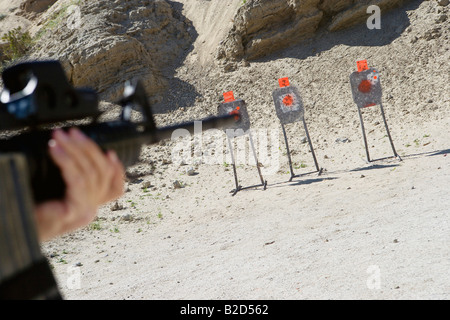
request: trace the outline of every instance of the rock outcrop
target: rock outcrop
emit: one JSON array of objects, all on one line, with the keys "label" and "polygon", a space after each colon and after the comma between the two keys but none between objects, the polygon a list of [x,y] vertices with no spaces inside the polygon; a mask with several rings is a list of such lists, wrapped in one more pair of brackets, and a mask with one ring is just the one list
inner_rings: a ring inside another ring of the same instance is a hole
[{"label": "rock outcrop", "polygon": [[303,1],[297,0],[293,1],[279,0],[257,0],[248,2],[239,8],[234,20],[234,25],[232,29],[220,46],[217,57],[219,59],[226,58],[224,59],[238,60],[244,57],[249,60],[255,59],[265,55],[272,51],[274,45],[280,48],[286,47],[307,37],[314,33],[317,29],[322,18],[323,13],[318,8],[320,0],[313,0]]},{"label": "rock outcrop", "polygon": [[328,27],[328,30],[335,31],[347,28],[366,21],[368,17],[367,9],[369,5],[374,5],[378,6],[381,10],[381,12],[385,12],[402,4],[408,0],[354,0],[352,6],[344,7],[344,10],[340,10],[334,17],[333,15],[331,22]]},{"label": "rock outcrop", "polygon": [[329,31],[335,31],[353,26],[364,21],[368,18],[367,9],[368,5],[378,5],[383,12],[401,4],[409,0],[273,0],[250,0],[240,7],[234,19],[234,25],[219,47],[216,55],[217,59],[226,61],[253,60],[267,55],[273,52],[287,47],[300,41],[313,36],[321,26],[325,26]]},{"label": "rock outcrop", "polygon": [[32,19],[44,12],[58,0],[24,0],[20,5],[20,10],[21,10],[20,14],[30,19]]},{"label": "rock outcrop", "polygon": [[124,82],[138,77],[143,83],[147,91],[153,98],[153,102],[157,102],[166,88],[170,71],[192,43],[192,38],[188,30],[191,26],[189,21],[178,15],[167,1],[159,0],[101,0],[76,2],[72,1],[60,0],[42,16],[34,33],[39,40],[33,56],[42,59],[57,59],[61,61],[73,85],[81,87],[86,86],[92,87],[99,92],[103,100],[114,102],[121,96]]}]

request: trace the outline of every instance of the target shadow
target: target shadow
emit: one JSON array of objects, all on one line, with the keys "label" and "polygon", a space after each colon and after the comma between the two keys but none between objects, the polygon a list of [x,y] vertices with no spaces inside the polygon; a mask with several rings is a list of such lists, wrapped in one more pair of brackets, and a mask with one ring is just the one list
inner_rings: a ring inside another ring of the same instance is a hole
[{"label": "target shadow", "polygon": [[[267,189],[278,188],[288,186],[295,186],[308,185],[322,182],[327,181],[331,181],[339,178],[335,176],[328,176],[326,177],[320,176],[316,170],[312,172],[295,175],[293,181],[289,181],[289,180],[272,183],[267,185]],[[387,157],[381,158],[374,160],[366,166],[352,169],[337,171],[330,172],[326,172],[327,175],[334,175],[343,174],[351,172],[361,172],[370,170],[393,169],[399,167],[401,163],[386,163],[388,164],[372,163],[378,161],[383,161],[396,158],[391,156],[392,157]],[[414,154],[406,155],[402,156],[403,159],[406,159],[414,157],[422,157],[424,156],[429,157],[450,154],[450,149],[445,149],[441,150],[437,150],[433,151]],[[241,190],[254,188],[261,187],[261,185],[256,185],[243,188]],[[300,179],[314,174],[318,174],[316,178],[312,177],[305,179]]]},{"label": "target shadow", "polygon": [[[329,176],[326,177],[322,176],[322,173],[319,174],[317,171],[313,171],[308,173],[298,174],[293,177],[295,179],[289,179],[285,181],[277,182],[270,184],[267,185],[267,189],[283,187],[288,186],[293,186],[308,185],[321,182],[335,180],[339,178],[335,177]],[[305,179],[300,179],[303,178],[313,175],[313,174],[317,174],[316,178],[312,177]]]},{"label": "target shadow", "polygon": [[[367,166],[349,170],[349,172],[356,172],[381,169],[395,168],[399,166],[399,164],[373,164]],[[374,160],[372,161],[376,161],[378,160]],[[381,158],[380,160],[382,160]]]},{"label": "target shadow", "polygon": [[[368,164],[366,166],[357,168],[339,171],[328,172],[327,174],[339,174],[351,172],[357,172],[371,170],[395,168],[400,166],[402,162],[383,164],[373,162],[376,162],[390,160],[395,161],[396,158],[392,156],[386,157],[373,160]],[[437,150],[431,151],[412,154],[402,156],[403,160],[407,159],[411,159],[417,157],[430,157],[442,155],[450,154],[450,149],[444,149],[442,150]]]},{"label": "target shadow", "polygon": [[450,149],[443,149],[445,150],[437,151],[432,152],[432,154],[428,154],[427,156],[432,156],[445,155],[450,153]]},{"label": "target shadow", "polygon": [[233,189],[228,192],[234,196],[242,191],[247,191],[249,190],[256,191],[260,189],[262,191],[266,190],[268,184],[264,185],[260,183],[261,184],[257,184],[249,186],[244,186],[246,187],[239,186],[238,190],[234,189]]},{"label": "target shadow", "polygon": [[428,157],[443,155],[450,154],[450,149],[442,149],[444,150],[440,150],[428,151],[424,152],[416,153],[405,155],[402,156],[403,159],[408,159],[412,158],[425,156]]},{"label": "target shadow", "polygon": [[320,177],[318,178],[313,178],[295,181],[288,182],[289,184],[289,186],[294,186],[309,185],[315,183],[327,181],[330,181],[338,179],[337,177]]}]

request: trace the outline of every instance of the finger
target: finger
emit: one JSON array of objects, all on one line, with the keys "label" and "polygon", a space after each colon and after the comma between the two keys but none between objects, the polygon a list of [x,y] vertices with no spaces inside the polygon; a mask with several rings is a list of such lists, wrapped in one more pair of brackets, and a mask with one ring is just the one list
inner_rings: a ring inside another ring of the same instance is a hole
[{"label": "finger", "polygon": [[60,169],[61,174],[66,186],[66,195],[64,199],[55,201],[46,202],[41,211],[46,213],[48,221],[54,221],[54,227],[62,232],[66,232],[72,229],[83,225],[93,219],[95,215],[95,209],[99,205],[91,200],[95,194],[89,185],[89,180],[80,169],[80,167],[74,160],[72,155],[69,155],[57,140],[49,140],[49,153],[51,158]]},{"label": "finger", "polygon": [[[123,194],[124,178],[125,172],[122,164],[114,151],[110,151],[105,155],[95,142],[87,138],[79,129],[71,128],[68,134],[60,130],[55,131],[54,135],[56,143],[61,148],[64,153],[64,158],[71,157],[70,167],[72,171],[77,172],[80,176],[84,176],[86,181],[86,188],[85,192],[94,192],[90,195],[95,199],[91,199],[97,204],[101,204],[110,201],[119,197]],[[60,163],[63,162],[66,160],[60,160]],[[73,168],[74,164],[78,169]]]},{"label": "finger", "polygon": [[86,155],[86,150],[82,146],[82,142],[80,137],[77,142],[72,136],[60,129],[58,129],[53,132],[53,138],[56,142],[64,151],[71,159],[74,164],[78,167],[78,173],[82,174],[91,179],[95,179],[95,173],[89,159]]},{"label": "finger", "polygon": [[[51,158],[54,162],[59,168],[66,185],[78,187],[84,187],[84,181],[83,177],[80,173],[80,169],[72,158],[65,150],[57,140],[53,139],[49,141],[49,153]],[[80,189],[83,190],[83,188]]]},{"label": "finger", "polygon": [[108,186],[109,186],[107,194],[105,196],[104,202],[108,202],[116,199],[123,195],[124,190],[125,172],[124,168],[122,164],[118,158],[115,151],[108,151],[107,156],[112,173]]},{"label": "finger", "polygon": [[[87,158],[90,166],[84,168],[84,172],[89,175],[89,179],[91,184],[92,190],[95,194],[95,201],[97,205],[103,204],[112,198],[111,191],[110,191],[114,174],[116,164],[111,162],[105,154],[93,140],[89,139],[79,130],[73,127],[69,132],[69,136],[77,143],[79,147],[83,149],[81,154]],[[115,155],[113,152],[110,156]],[[86,166],[88,164],[81,164]]]},{"label": "finger", "polygon": [[79,144],[80,148],[83,148],[84,154],[90,160],[90,164],[95,168],[100,177],[105,179],[109,179],[113,175],[113,171],[111,167],[105,154],[101,148],[94,141],[90,139],[85,135],[77,128],[73,128],[69,130],[69,135]]},{"label": "finger", "polygon": [[71,128],[68,133],[68,138],[66,146],[66,150],[73,157],[75,162],[80,166],[83,175],[84,175],[87,182],[87,186],[91,192],[98,194],[94,197],[102,199],[109,188],[109,180],[112,175],[112,171],[103,152],[96,143],[83,134],[79,129]]}]

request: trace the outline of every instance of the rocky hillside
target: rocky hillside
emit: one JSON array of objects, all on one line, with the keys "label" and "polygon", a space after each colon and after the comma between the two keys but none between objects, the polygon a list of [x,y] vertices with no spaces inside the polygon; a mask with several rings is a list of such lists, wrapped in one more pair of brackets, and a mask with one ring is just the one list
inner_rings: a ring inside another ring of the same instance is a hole
[{"label": "rocky hillside", "polygon": [[124,80],[136,78],[140,78],[155,102],[167,86],[167,79],[172,77],[174,68],[183,58],[193,40],[191,23],[176,12],[167,1],[101,1],[62,0],[58,1],[25,1],[21,3],[17,15],[30,19],[32,25],[26,26],[36,41],[29,58],[34,59],[57,59],[61,61],[73,85],[94,87],[100,93],[103,100],[116,101],[120,95]]},{"label": "rocky hillside", "polygon": [[[62,62],[74,86],[92,86],[101,93],[104,100],[113,101],[117,100],[126,79],[140,78],[150,94],[156,98],[167,86],[167,79],[192,42],[192,37],[189,32],[190,22],[176,13],[167,1],[109,1],[105,0],[93,1],[69,1],[61,0],[41,17],[34,32],[40,39],[33,53],[34,57],[58,59]],[[78,18],[73,11],[74,19],[79,19],[74,27],[65,24],[71,4],[79,11]]]},{"label": "rocky hillside", "polygon": [[[143,81],[150,96],[159,124],[167,124],[215,114],[217,105],[223,100],[222,93],[231,90],[248,102],[253,127],[267,127],[267,121],[274,127],[272,93],[280,77],[289,76],[293,84],[300,87],[307,109],[306,116],[313,119],[311,131],[318,131],[331,126],[337,130],[351,123],[357,133],[359,124],[353,113],[344,111],[336,118],[330,106],[339,105],[342,110],[353,110],[354,106],[349,89],[348,77],[355,69],[356,59],[368,59],[370,65],[382,68],[384,95],[387,112],[399,123],[443,116],[435,111],[446,112],[448,108],[448,92],[443,83],[448,83],[448,67],[449,55],[448,0],[423,1],[413,0],[404,3],[401,8],[382,12],[382,30],[369,30],[360,20],[364,1],[247,1],[235,0],[228,2],[217,0],[142,1],[132,0],[105,1],[59,0],[46,10],[32,6],[33,1],[15,1],[17,9],[11,10],[3,22],[12,18],[29,16],[24,24],[36,41],[30,57],[42,59],[59,59],[63,64],[74,86],[91,86],[100,93],[102,100],[114,103],[121,95],[124,82],[137,77]],[[388,10],[395,2],[373,1]],[[317,142],[320,146],[326,138],[318,136]]]},{"label": "rocky hillside", "polygon": [[[31,53],[31,58],[46,59],[59,59],[63,64],[74,86],[90,86],[100,92],[103,100],[114,102],[119,97],[123,83],[126,79],[139,78],[143,81],[154,103],[171,103],[163,97],[177,69],[192,49],[201,59],[200,64],[213,61],[224,67],[225,71],[235,70],[238,66],[236,62],[261,58],[315,36],[322,30],[333,32],[364,22],[367,16],[366,9],[369,4],[376,4],[385,12],[394,7],[404,4],[407,0],[386,1],[350,0],[331,1],[325,0],[284,0],[216,1],[196,0],[175,2],[163,0],[151,1],[97,0],[93,1],[75,0],[16,1],[17,7],[12,13],[5,15],[7,21],[22,19],[18,25],[23,25],[34,37],[36,44]],[[201,24],[192,25],[188,15],[204,16]],[[197,37],[202,39],[192,46]],[[191,104],[193,97],[187,97]],[[2,31],[8,29],[3,24]],[[170,106],[171,111],[177,106]]]},{"label": "rocky hillside", "polygon": [[20,14],[32,19],[40,14],[44,12],[58,0],[25,0],[20,3],[20,8],[21,10]]},{"label": "rocky hillside", "polygon": [[250,0],[240,7],[235,16],[233,26],[226,38],[219,47],[217,57],[218,59],[237,60],[244,59],[253,60],[267,55],[278,50],[285,48],[311,37],[318,31],[319,27],[324,26],[331,32],[347,28],[365,22],[368,16],[367,9],[369,5],[377,5],[383,12],[405,3],[409,0],[341,0],[337,1],[325,0],[310,0],[306,1],[300,0]]}]

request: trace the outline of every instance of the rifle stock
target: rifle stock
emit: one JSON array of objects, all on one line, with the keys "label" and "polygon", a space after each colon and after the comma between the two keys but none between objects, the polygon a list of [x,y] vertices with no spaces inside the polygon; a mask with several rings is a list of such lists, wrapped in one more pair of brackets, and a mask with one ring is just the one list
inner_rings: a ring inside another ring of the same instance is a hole
[{"label": "rifle stock", "polygon": [[33,214],[33,204],[31,191],[28,181],[28,170],[26,159],[22,154],[12,154],[0,155],[0,274],[0,299],[60,299],[61,297],[49,266],[46,260],[41,253]]}]

